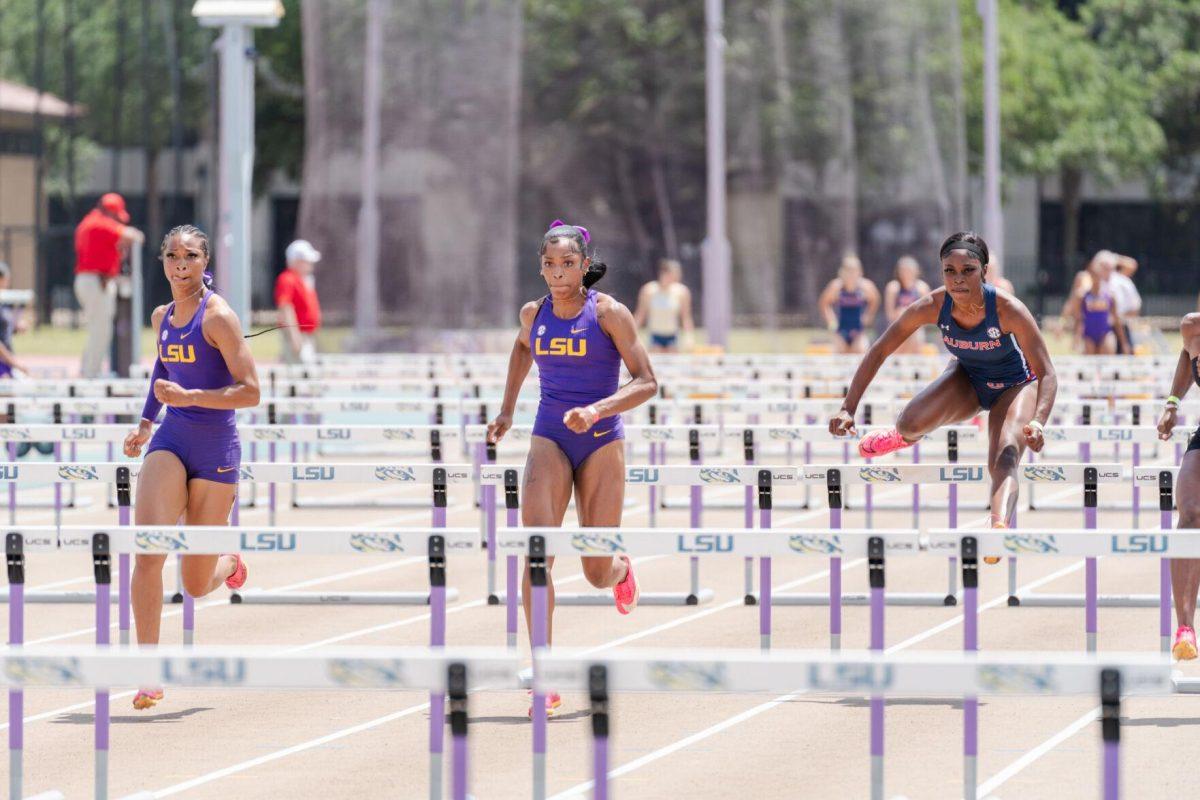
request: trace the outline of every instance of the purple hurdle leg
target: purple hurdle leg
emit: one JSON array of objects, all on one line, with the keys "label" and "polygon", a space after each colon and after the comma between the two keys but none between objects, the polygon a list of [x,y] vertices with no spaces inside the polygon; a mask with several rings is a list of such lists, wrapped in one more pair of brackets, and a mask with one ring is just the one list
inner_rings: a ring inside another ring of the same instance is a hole
[{"label": "purple hurdle leg", "polygon": [[[690,517],[690,527],[694,529],[700,528],[703,508],[702,491],[702,486],[692,485],[690,489],[690,501],[689,505]],[[690,559],[690,590],[687,605],[695,605],[699,603],[700,590],[699,579],[699,558],[693,555]],[[690,462],[694,465],[700,464],[699,449],[694,450],[696,457]]]},{"label": "purple hurdle leg", "polygon": [[[842,627],[842,561],[840,557],[831,557],[830,562],[829,591],[830,595],[830,645],[832,651],[840,651]],[[840,530],[842,526],[842,508],[830,508],[830,526],[832,530]]]},{"label": "purple hurdle leg", "polygon": [[[772,561],[770,557],[761,557],[759,561],[760,571],[759,579],[760,585],[760,646],[763,651],[769,651],[771,647],[772,614]],[[760,510],[760,527],[764,530],[768,530],[772,527],[771,518],[772,509],[768,507]]]},{"label": "purple hurdle leg", "polygon": [[[1160,593],[1159,614],[1161,651],[1168,654],[1171,649],[1171,629],[1172,583],[1169,559],[1163,558],[1160,562]],[[1173,526],[1173,512],[1171,508],[1160,510],[1160,527],[1164,530],[1170,530]]]},{"label": "purple hurdle leg", "polygon": [[[53,484],[54,502],[54,518],[56,526],[61,526],[62,522],[62,493],[63,485],[57,482]],[[61,462],[61,444],[55,443],[53,447],[53,455],[55,462]],[[112,460],[112,444],[108,444],[108,458],[111,463]]]},{"label": "purple hurdle leg", "polygon": [[[94,797],[99,798],[108,798],[108,757],[110,733],[110,723],[109,690],[105,688],[96,688],[95,695],[94,738],[95,760],[95,776]],[[106,573],[104,581],[98,581],[96,585],[96,602],[95,615],[96,645],[106,647],[110,645],[110,622],[111,584]],[[108,573],[107,559],[103,570]]]},{"label": "purple hurdle leg", "polygon": [[496,588],[496,508],[495,485],[482,485],[482,500],[484,521],[486,528],[487,564],[488,600],[489,605],[498,603]]},{"label": "purple hurdle leg", "polygon": [[[1139,523],[1140,515],[1140,488],[1135,481],[1132,491],[1133,521],[1133,526],[1135,529],[1140,527]],[[1132,445],[1132,466],[1136,468],[1140,465],[1140,443],[1134,442]]]},{"label": "purple hurdle leg", "polygon": [[194,643],[195,621],[195,600],[185,589],[183,592],[183,645],[190,646]]},{"label": "purple hurdle leg", "polygon": [[[650,527],[657,527],[657,517],[658,499],[657,484],[651,483],[648,488],[649,498],[649,523]],[[657,453],[657,442],[651,442],[649,446],[649,462],[651,466],[658,464]]]},{"label": "purple hurdle leg", "polygon": [[[515,649],[517,645],[517,628],[518,618],[517,607],[519,590],[518,585],[518,560],[516,556],[508,556],[506,560],[506,620],[507,644],[510,649]],[[519,523],[516,509],[507,509],[507,524],[509,528],[517,528]]]},{"label": "purple hurdle leg", "polygon": [[[131,574],[131,564],[130,553],[121,553],[118,557],[118,596],[119,618],[119,642],[123,647],[130,644]],[[120,526],[130,526],[130,506],[123,505],[118,508]]]},{"label": "purple hurdle leg", "polygon": [[[1097,586],[1097,562],[1095,558],[1086,558],[1085,563],[1085,618],[1086,644],[1088,652],[1096,652],[1097,646],[1098,617]],[[1093,507],[1084,507],[1085,528],[1095,530],[1097,526],[1097,509]]]},{"label": "purple hurdle leg", "polygon": [[[10,759],[9,798],[23,798],[23,689],[17,688],[9,691],[8,721]],[[24,555],[15,555],[9,545],[8,563],[9,585],[9,630],[8,643],[12,646],[19,646],[24,644]],[[22,545],[20,534],[8,534],[6,544]]]},{"label": "purple hurdle leg", "polygon": [[[970,550],[963,553],[963,580],[964,652],[970,653],[978,651],[978,560],[973,537],[968,537]],[[973,798],[977,797],[978,715],[978,702],[975,696],[966,696],[963,701],[964,719],[964,738],[963,742],[964,768],[964,797]]]},{"label": "purple hurdle leg", "polygon": [[[912,524],[913,528],[919,528],[920,510],[920,483],[914,483],[912,487]],[[915,443],[912,449],[912,464],[920,464],[920,443]]]},{"label": "purple hurdle leg", "polygon": [[593,800],[608,800],[608,787],[607,783],[608,763],[608,736],[593,736]]},{"label": "purple hurdle leg", "polygon": [[467,739],[465,735],[453,735],[453,747],[452,758],[453,762],[452,781],[452,797],[456,800],[467,800],[468,770]]},{"label": "purple hurdle leg", "polygon": [[540,545],[534,542],[542,537],[530,537],[531,611],[532,624],[531,647],[534,659],[534,685],[532,709],[533,729],[533,797],[539,800],[546,797],[546,743],[547,737],[546,698],[539,681],[538,655],[547,648],[547,621],[548,607],[547,584],[548,579],[545,558],[544,540]]},{"label": "purple hurdle leg", "polygon": [[[277,485],[273,482],[268,484],[268,509],[269,519],[268,524],[273,527],[276,523]],[[268,461],[272,463],[276,462],[276,445],[272,443],[268,445]]]},{"label": "purple hurdle leg", "polygon": [[[951,606],[956,604],[957,568],[957,558],[952,556],[948,558],[948,591],[944,605]],[[957,529],[958,525],[958,484],[950,484],[948,488],[948,528]]]},{"label": "purple hurdle leg", "polygon": [[[443,764],[445,721],[445,692],[430,692],[430,798],[442,798]],[[434,585],[431,581],[430,596],[431,616],[430,645],[434,648],[443,648],[445,643],[445,620],[446,602],[444,580],[443,576],[442,585]]]},{"label": "purple hurdle leg", "polygon": [[[868,546],[868,553],[870,577],[870,649],[878,654],[883,652],[885,637],[885,615],[883,542],[881,537],[872,537]],[[884,773],[883,769],[884,747],[884,701],[882,696],[871,696],[870,701],[871,778],[871,795],[874,800],[884,800]]]},{"label": "purple hurdle leg", "polygon": [[[8,494],[9,516],[10,525],[16,525],[16,493],[17,485],[15,481],[8,482]],[[16,444],[11,442],[7,444],[8,461],[13,462],[17,461],[16,452]]]},{"label": "purple hurdle leg", "polygon": [[[753,557],[746,557],[744,563],[744,599],[747,606],[755,603],[753,581]],[[744,488],[744,527],[749,530],[754,528],[754,487],[747,484]],[[748,446],[747,449],[745,462],[747,466],[753,465],[754,461],[752,448]]]}]

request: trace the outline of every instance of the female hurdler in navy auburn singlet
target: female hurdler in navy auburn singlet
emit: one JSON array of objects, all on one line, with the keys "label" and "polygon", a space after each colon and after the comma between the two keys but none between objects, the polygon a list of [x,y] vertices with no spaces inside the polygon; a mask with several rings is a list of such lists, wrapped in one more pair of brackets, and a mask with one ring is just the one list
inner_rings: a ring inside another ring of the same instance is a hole
[{"label": "female hurdler in navy auburn singlet", "polygon": [[[240,466],[240,446],[234,410],[258,405],[260,392],[255,364],[236,315],[225,301],[208,287],[209,242],[206,235],[194,226],[181,226],[167,233],[160,254],[174,301],[155,309],[151,318],[159,350],[139,427],[125,439],[124,453],[136,458],[148,441],[150,446],[138,475],[135,514],[136,525],[226,525],[235,499]],[[163,596],[162,571],[167,555],[137,555],[132,580],[132,602],[139,646],[158,644]],[[194,598],[205,596],[223,583],[232,588],[240,588],[246,580],[246,565],[238,555],[196,555],[182,556],[183,588]],[[134,708],[147,709],[162,699],[161,687],[143,687],[134,698]],[[151,439],[152,426],[163,404],[168,407],[163,421]]]},{"label": "female hurdler in navy auburn singlet", "polygon": [[[625,485],[624,435],[620,415],[655,396],[657,384],[646,349],[640,341],[633,316],[623,304],[590,288],[604,273],[605,267],[589,258],[590,238],[586,229],[556,221],[543,238],[540,250],[541,274],[550,290],[547,297],[525,304],[520,313],[521,326],[510,359],[503,402],[498,416],[489,426],[489,441],[498,442],[510,427],[520,388],[533,362],[537,362],[541,396],[527,458],[521,506],[524,526],[560,527],[574,489],[579,524],[584,527],[615,527],[621,524]],[[640,592],[629,557],[583,556],[581,568],[586,579],[597,588],[612,587],[617,611],[626,615],[636,606]],[[531,613],[530,577],[527,563],[523,581],[523,603],[528,627]],[[549,580],[548,643],[552,632],[554,586]],[[622,360],[633,380],[619,387],[619,376]],[[552,692],[547,699],[548,713],[562,701]]]},{"label": "female hurdler in navy auburn singlet", "polygon": [[863,457],[877,457],[910,446],[933,429],[973,418],[983,409],[988,411],[988,467],[991,480],[991,526],[1008,527],[1019,494],[1015,474],[1027,446],[1038,453],[1044,445],[1043,427],[1051,414],[1057,390],[1056,375],[1037,324],[1023,302],[985,282],[989,257],[987,245],[978,235],[968,232],[951,235],[939,251],[945,285],[911,304],[886,330],[861,360],[839,414],[830,421],[829,430],[837,436],[855,433],[853,417],[859,402],[880,366],[897,347],[924,325],[937,325],[944,344],[954,358],[941,376],[914,398],[898,416],[896,428],[871,432],[858,443]]},{"label": "female hurdler in navy auburn singlet", "polygon": [[[1194,619],[1200,582],[1200,559],[1173,558],[1170,564],[1171,583],[1178,627],[1173,640],[1172,653],[1179,660],[1197,659],[1197,642]],[[1200,384],[1200,313],[1191,313],[1184,316],[1179,327],[1183,344],[1172,384],[1171,393],[1158,423],[1159,437],[1168,441],[1177,422],[1177,413],[1180,399],[1186,395],[1192,383]],[[1176,494],[1179,513],[1177,527],[1181,529],[1200,529],[1200,427],[1191,436],[1178,473]]]}]

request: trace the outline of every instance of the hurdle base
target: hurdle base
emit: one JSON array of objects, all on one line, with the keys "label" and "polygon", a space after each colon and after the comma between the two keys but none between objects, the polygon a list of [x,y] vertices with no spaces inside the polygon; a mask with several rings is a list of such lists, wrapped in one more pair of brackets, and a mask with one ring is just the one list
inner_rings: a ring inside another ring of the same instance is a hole
[{"label": "hurdle base", "polygon": [[[94,590],[86,591],[40,591],[26,592],[23,599],[28,603],[53,604],[94,604],[96,600],[96,594]],[[4,586],[0,591],[0,603],[7,603],[9,599],[9,588]],[[111,595],[111,602],[115,604],[119,602],[119,594],[114,591]],[[164,593],[163,602],[168,603],[172,602],[172,594]]]},{"label": "hurdle base", "polygon": [[414,499],[401,500],[375,500],[341,501],[334,499],[323,501],[312,499],[304,501],[294,500],[290,502],[290,507],[295,510],[304,509],[335,509],[358,508],[431,508],[429,499]]},{"label": "hurdle base", "polygon": [[[1030,593],[1020,593],[1014,598],[1010,598],[1009,605],[1014,606],[1018,605],[1034,607],[1086,607],[1085,595],[1079,594]],[[1132,608],[1159,608],[1161,598],[1156,594],[1128,594],[1122,595],[1102,594],[1097,597],[1097,605],[1105,607]]]},{"label": "hurdle base", "polygon": [[[658,593],[642,593],[639,598],[638,606],[692,606],[704,604],[712,601],[715,595],[711,589],[701,589],[698,594],[662,592]],[[607,606],[613,603],[611,591],[595,591],[597,592],[559,593],[555,596],[555,605],[584,606]],[[507,593],[489,595],[488,605],[504,605],[507,601]],[[518,603],[522,599],[518,593]]]},{"label": "hurdle base", "polygon": [[[746,508],[744,500],[730,501],[710,501],[706,500],[702,506],[707,510],[738,510]],[[783,502],[777,501],[773,503],[775,509],[791,510],[810,510],[815,507],[810,503],[805,501],[791,501]],[[690,500],[679,500],[673,501],[663,500],[658,503],[661,510],[690,510]]]},{"label": "hurdle base", "polygon": [[[229,599],[232,604],[293,605],[429,605],[429,592],[338,592],[334,593],[316,592],[270,592],[263,590],[246,592],[234,592]],[[457,589],[447,587],[445,594],[447,603],[458,599]]]},{"label": "hurdle base", "polygon": [[1192,678],[1174,677],[1173,681],[1175,688],[1176,693],[1200,694],[1200,678]]},{"label": "hurdle base", "polygon": [[[72,501],[64,501],[57,507],[63,510],[83,509],[88,508],[94,505],[93,498],[87,497],[78,497]],[[55,502],[51,500],[40,501],[42,500],[26,501],[18,498],[18,508],[23,509],[52,509],[56,508]]]},{"label": "hurdle base", "polygon": [[[939,593],[914,593],[890,592],[885,595],[885,604],[897,606],[927,606],[940,607],[957,605],[958,599],[956,595],[947,595]],[[771,599],[772,605],[787,606],[829,606],[829,597],[828,593],[773,593]],[[870,606],[870,596],[865,593],[843,593],[842,604],[846,606]]]}]

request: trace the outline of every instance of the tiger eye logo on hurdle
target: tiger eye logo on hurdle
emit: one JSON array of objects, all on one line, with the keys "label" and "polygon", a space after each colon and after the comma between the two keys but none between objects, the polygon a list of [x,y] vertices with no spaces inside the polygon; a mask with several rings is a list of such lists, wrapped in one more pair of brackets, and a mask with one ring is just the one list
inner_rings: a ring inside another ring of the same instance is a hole
[{"label": "tiger eye logo on hurdle", "polygon": [[246,659],[238,658],[199,657],[193,658],[167,659],[163,662],[161,677],[163,683],[171,685],[192,686],[204,686],[215,685],[234,686],[241,685],[246,679]]},{"label": "tiger eye logo on hurdle", "polygon": [[4,673],[8,681],[17,684],[49,685],[80,684],[85,683],[79,659],[73,658],[30,657],[11,657],[4,663]]},{"label": "tiger eye logo on hurdle", "polygon": [[1063,482],[1067,480],[1064,469],[1060,467],[1052,467],[1037,465],[1025,465],[1023,468],[1023,474],[1026,480],[1033,482]]},{"label": "tiger eye logo on hurdle", "polygon": [[1050,534],[1020,534],[1014,533],[1004,535],[1004,548],[1010,552],[1017,553],[1031,553],[1035,554],[1058,553],[1059,550],[1055,536]]},{"label": "tiger eye logo on hurdle", "polygon": [[993,692],[1004,692],[1042,694],[1055,692],[1057,684],[1055,667],[1047,666],[1042,667],[1011,665],[980,665],[976,677],[980,687]]},{"label": "tiger eye logo on hurdle", "polygon": [[355,533],[350,536],[350,547],[359,552],[385,552],[389,553],[405,551],[401,534],[365,533]]},{"label": "tiger eye logo on hurdle", "polygon": [[27,428],[0,426],[0,440],[19,441],[29,440],[32,435],[31,429]]},{"label": "tiger eye logo on hurdle", "polygon": [[383,437],[387,440],[392,440],[411,441],[416,439],[416,432],[410,428],[385,428],[383,431]]},{"label": "tiger eye logo on hurdle", "polygon": [[1167,535],[1155,534],[1131,534],[1127,535],[1111,535],[1111,548],[1113,553],[1166,553],[1169,546],[1169,540]]},{"label": "tiger eye logo on hurdle", "polygon": [[677,538],[677,551],[681,553],[713,553],[732,552],[734,548],[734,536],[718,534],[679,534]]},{"label": "tiger eye logo on hurdle", "polygon": [[361,401],[343,401],[339,407],[341,411],[354,412],[365,412],[370,410],[370,403]]},{"label": "tiger eye logo on hurdle", "polygon": [[839,536],[834,535],[826,536],[806,534],[804,535],[793,535],[789,537],[789,548],[798,553],[825,555],[843,554],[844,550]]},{"label": "tiger eye logo on hurdle", "polygon": [[939,482],[946,482],[955,483],[962,482],[976,482],[982,480],[983,474],[983,467],[961,466],[939,467]]},{"label": "tiger eye logo on hurdle", "polygon": [[802,439],[801,432],[794,428],[771,428],[768,432],[768,437],[773,440],[798,441]]},{"label": "tiger eye logo on hurdle", "polygon": [[98,481],[100,478],[98,471],[94,467],[79,465],[59,466],[58,471],[59,478],[71,481]]},{"label": "tiger eye logo on hurdle", "polygon": [[416,476],[414,471],[411,467],[388,466],[375,467],[375,479],[382,481],[392,481],[409,482],[416,481]]},{"label": "tiger eye logo on hurdle", "polygon": [[571,545],[578,552],[584,553],[605,554],[621,553],[625,552],[625,547],[621,533],[610,536],[599,534],[592,534],[580,531],[572,536]]},{"label": "tiger eye logo on hurdle", "polygon": [[1067,432],[1059,428],[1053,426],[1042,431],[1044,440],[1049,441],[1067,441]]},{"label": "tiger eye logo on hurdle", "polygon": [[322,428],[317,430],[317,438],[320,440],[347,440],[351,438],[352,434],[350,428]]},{"label": "tiger eye logo on hurdle", "polygon": [[627,483],[657,483],[660,475],[658,468],[633,467],[628,469],[627,474]]},{"label": "tiger eye logo on hurdle", "polygon": [[[333,480],[335,475],[335,469],[331,466],[294,466],[291,473],[293,481],[324,481]],[[378,468],[376,471],[378,478]]]},{"label": "tiger eye logo on hurdle", "polygon": [[699,477],[702,482],[707,483],[713,483],[732,484],[741,483],[741,476],[739,471],[734,469],[710,468],[701,468],[699,472]]},{"label": "tiger eye logo on hurdle", "polygon": [[240,534],[240,550],[245,551],[268,551],[281,552],[294,551],[296,547],[296,535],[292,533],[261,532],[253,535],[246,533]]},{"label": "tiger eye logo on hurdle", "polygon": [[257,428],[253,430],[253,439],[260,440],[283,441],[286,437],[286,432],[279,428]]},{"label": "tiger eye logo on hurdle", "polygon": [[404,666],[403,662],[398,660],[388,661],[379,661],[359,659],[334,659],[329,663],[328,676],[333,682],[341,686],[355,688],[373,688],[406,685]]},{"label": "tiger eye logo on hurdle", "polygon": [[652,662],[647,666],[647,679],[657,688],[665,690],[689,691],[720,690],[726,686],[727,678],[725,665],[720,663]]},{"label": "tiger eye logo on hurdle", "polygon": [[239,481],[253,481],[255,480],[252,468],[245,466],[241,466],[239,470]]},{"label": "tiger eye logo on hurdle", "polygon": [[654,427],[648,427],[643,430],[643,439],[651,441],[666,441],[675,439],[674,430]]},{"label": "tiger eye logo on hurdle", "polygon": [[885,665],[863,664],[810,664],[808,671],[809,690],[821,690],[841,692],[855,692],[871,690],[883,691],[891,686],[895,679],[895,672],[893,667]]},{"label": "tiger eye logo on hurdle", "polygon": [[869,483],[898,482],[902,480],[901,479],[898,469],[885,467],[873,467],[859,467],[859,475],[862,480]]},{"label": "tiger eye logo on hurdle", "polygon": [[135,546],[141,550],[160,551],[175,551],[188,550],[189,546],[185,534],[180,531],[140,531],[135,534]]}]

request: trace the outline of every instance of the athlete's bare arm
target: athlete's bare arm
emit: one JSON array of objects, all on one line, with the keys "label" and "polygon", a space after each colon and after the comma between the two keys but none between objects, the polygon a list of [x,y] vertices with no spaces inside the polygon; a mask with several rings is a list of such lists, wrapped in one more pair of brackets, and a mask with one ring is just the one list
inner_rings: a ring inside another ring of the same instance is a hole
[{"label": "athlete's bare arm", "polygon": [[906,308],[894,322],[889,325],[863,356],[852,380],[840,412],[829,423],[829,431],[836,436],[853,434],[855,430],[853,419],[860,401],[880,367],[895,350],[923,326],[936,324],[944,296],[944,289],[940,289],[917,300]]},{"label": "athlete's bare arm", "polygon": [[596,414],[590,413],[587,407],[571,409],[564,417],[564,424],[571,430],[577,433],[585,432],[601,419],[617,415],[634,408],[654,397],[657,392],[657,382],[647,351],[638,337],[633,316],[625,306],[606,294],[597,293],[596,312],[601,329],[611,338],[632,378],[612,395],[593,404]]},{"label": "athlete's bare arm", "polygon": [[219,350],[234,382],[228,386],[214,389],[184,389],[172,381],[161,379],[155,381],[154,390],[156,398],[165,405],[178,407],[189,406],[221,410],[232,410],[257,406],[260,399],[260,385],[254,360],[236,314],[220,296],[211,295],[200,328],[206,341]]},{"label": "athlete's bare arm", "polygon": [[520,326],[510,357],[504,395],[499,413],[488,426],[488,440],[493,443],[499,442],[512,425],[516,404],[522,385],[530,370],[533,362],[531,347],[531,329],[540,305],[540,301],[531,301],[523,306],[519,314]]},{"label": "athlete's bare arm", "polygon": [[884,309],[885,315],[889,322],[895,321],[899,314],[896,305],[900,288],[899,280],[891,280],[886,284],[884,292]]},{"label": "athlete's bare arm", "polygon": [[[1200,313],[1188,313],[1181,319],[1180,330],[1183,343],[1173,379],[1170,394],[1175,397],[1181,399],[1185,397],[1191,387],[1193,380],[1191,361],[1193,355],[1200,355]],[[1177,408],[1169,406],[1164,409],[1157,426],[1160,440],[1168,440],[1177,422]]]},{"label": "athlete's bare arm", "polygon": [[835,278],[829,282],[819,298],[819,309],[826,322],[827,328],[831,330],[835,329],[837,325],[837,316],[834,310],[834,305],[842,286],[841,278]]},{"label": "athlete's bare arm", "polygon": [[[1014,334],[1030,368],[1038,380],[1036,405],[1033,420],[1044,426],[1050,418],[1057,393],[1057,376],[1042,335],[1032,315],[1023,303],[1006,292],[997,291],[997,313],[1002,331]],[[1040,452],[1044,444],[1041,428],[1025,424],[1024,432],[1028,446],[1035,452]]]},{"label": "athlete's bare arm", "polygon": [[689,288],[679,283],[681,294],[681,303],[680,307],[681,325],[683,331],[690,334],[694,331],[694,326],[692,302],[692,294]]},{"label": "athlete's bare arm", "polygon": [[635,324],[638,330],[645,327],[649,309],[651,287],[651,283],[645,283],[639,290],[635,314]]},{"label": "athlete's bare arm", "polygon": [[867,304],[863,319],[863,324],[864,328],[870,327],[874,321],[876,315],[881,305],[881,298],[880,293],[875,283],[868,279],[863,278],[863,282],[865,299]]},{"label": "athlete's bare arm", "polygon": [[1127,339],[1124,321],[1117,308],[1115,300],[1110,300],[1110,323],[1115,333],[1118,342],[1119,352],[1124,353],[1131,353],[1132,349]]}]

